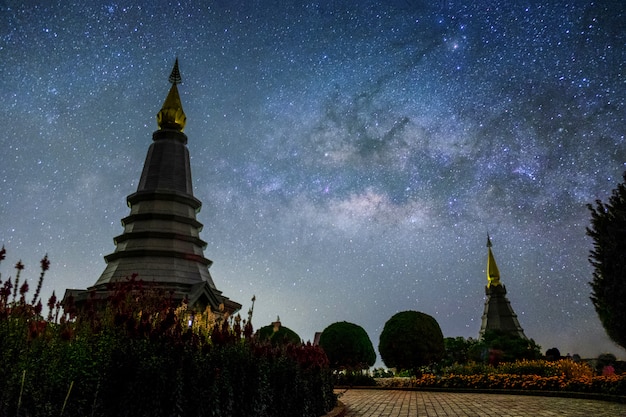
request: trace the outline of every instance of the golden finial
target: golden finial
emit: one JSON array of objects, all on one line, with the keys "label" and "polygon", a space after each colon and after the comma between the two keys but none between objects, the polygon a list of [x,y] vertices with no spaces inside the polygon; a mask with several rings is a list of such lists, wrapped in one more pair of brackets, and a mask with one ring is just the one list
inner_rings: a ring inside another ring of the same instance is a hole
[{"label": "golden finial", "polygon": [[491,249],[492,245],[489,235],[488,234],[487,241],[488,252],[487,273],[488,285],[489,287],[501,285],[500,280],[500,274],[493,254]]},{"label": "golden finial", "polygon": [[169,77],[169,82],[173,84],[177,84],[181,83],[182,79],[180,74],[178,62],[178,58],[176,58],[174,66],[171,73]]},{"label": "golden finial", "polygon": [[182,105],[178,91],[177,86],[182,80],[180,74],[178,63],[178,59],[177,57],[175,63],[169,78],[169,80],[172,85],[161,109],[156,116],[159,129],[170,129],[182,132],[184,129],[186,121],[186,116],[183,110]]}]

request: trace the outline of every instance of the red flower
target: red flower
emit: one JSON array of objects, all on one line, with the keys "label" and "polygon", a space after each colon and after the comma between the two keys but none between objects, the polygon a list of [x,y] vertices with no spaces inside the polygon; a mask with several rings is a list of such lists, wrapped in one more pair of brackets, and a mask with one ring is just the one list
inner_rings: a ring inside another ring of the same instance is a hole
[{"label": "red flower", "polygon": [[13,286],[10,280],[10,279],[6,281],[5,281],[1,289],[0,290],[0,298],[8,298],[11,293],[12,286]]},{"label": "red flower", "polygon": [[24,265],[22,264],[21,259],[15,266],[15,268],[19,271],[23,270],[24,269]]},{"label": "red flower", "polygon": [[4,260],[6,255],[6,250],[4,246],[4,244],[2,248],[0,251],[0,261]]},{"label": "red flower", "polygon": [[40,299],[39,301],[36,305],[34,309],[36,315],[40,315],[42,310],[42,304]]},{"label": "red flower", "polygon": [[50,265],[50,261],[48,259],[47,253],[42,260],[40,262],[42,271],[46,271],[48,270]]},{"label": "red flower", "polygon": [[53,292],[48,301],[48,306],[50,310],[54,309],[55,305],[57,301],[57,298],[54,291]]},{"label": "red flower", "polygon": [[29,288],[27,281],[25,281],[22,285],[19,290],[21,296],[25,295],[28,292]]},{"label": "red flower", "polygon": [[29,335],[31,339],[33,339],[43,334],[46,328],[47,324],[45,321],[41,320],[39,321],[33,321],[29,323]]}]

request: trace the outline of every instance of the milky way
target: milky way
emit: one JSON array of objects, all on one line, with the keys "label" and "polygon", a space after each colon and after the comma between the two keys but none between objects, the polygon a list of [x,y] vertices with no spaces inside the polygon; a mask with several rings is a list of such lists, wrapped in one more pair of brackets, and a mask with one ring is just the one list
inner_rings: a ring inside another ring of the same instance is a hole
[{"label": "milky way", "polygon": [[92,286],[105,267],[103,256],[115,250],[112,238],[123,232],[119,221],[129,213],[124,198],[135,191],[152,132],[157,129],[155,117],[168,91],[167,74],[178,56],[183,82],[179,89],[185,110],[195,194],[204,204],[199,216],[216,286],[247,309],[256,294],[254,325],[259,328],[277,318],[307,341],[333,322],[346,320],[364,326],[376,347],[384,322],[400,310],[420,310],[437,318],[445,336],[478,337],[484,300],[487,232],[492,236],[494,253],[513,307],[526,334],[543,347],[592,357],[601,352],[625,353],[609,341],[589,300],[592,269],[587,260],[592,241],[584,234],[590,218],[586,205],[599,198],[606,200],[626,169],[626,7],[621,2],[557,1],[547,5],[509,1],[374,1],[282,2],[277,1],[151,2],[145,4],[50,1],[25,5],[9,0],[0,5],[0,117],[4,122],[1,163],[0,240],[9,250],[2,268],[3,278],[13,273],[12,264],[22,258],[33,281],[37,276],[38,260],[47,252],[52,262],[44,292]]}]

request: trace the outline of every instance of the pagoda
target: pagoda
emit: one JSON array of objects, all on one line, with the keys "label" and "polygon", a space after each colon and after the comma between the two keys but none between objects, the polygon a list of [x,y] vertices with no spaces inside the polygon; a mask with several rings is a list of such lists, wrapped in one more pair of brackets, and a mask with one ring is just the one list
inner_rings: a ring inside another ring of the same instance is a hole
[{"label": "pagoda", "polygon": [[161,109],[156,116],[158,128],[152,135],[153,141],[148,150],[137,191],[126,198],[131,213],[122,219],[123,233],[114,238],[115,252],[105,256],[106,268],[94,285],[86,290],[67,290],[64,299],[72,296],[77,307],[89,298],[105,299],[111,290],[112,284],[126,282],[131,277],[153,286],[177,302],[185,301],[193,308],[205,309],[209,307],[216,312],[222,311],[232,313],[240,309],[241,305],[224,296],[217,288],[209,272],[212,262],[204,256],[203,252],[207,245],[199,236],[203,225],[195,219],[203,204],[193,195],[189,152],[187,146],[188,137],[183,133],[186,120],[177,86],[181,81],[177,58],[169,79],[172,85]]},{"label": "pagoda", "polygon": [[483,338],[487,330],[496,330],[526,339],[524,332],[518,321],[517,316],[514,312],[506,295],[507,294],[505,286],[500,281],[500,274],[492,250],[492,245],[489,235],[487,239],[488,256],[487,263],[487,276],[486,297],[481,327],[479,334],[479,339]]}]

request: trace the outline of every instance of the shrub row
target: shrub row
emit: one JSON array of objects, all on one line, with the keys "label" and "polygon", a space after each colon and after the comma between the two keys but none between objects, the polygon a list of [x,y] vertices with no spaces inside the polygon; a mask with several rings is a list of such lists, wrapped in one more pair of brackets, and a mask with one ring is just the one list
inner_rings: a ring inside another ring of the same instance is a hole
[{"label": "shrub row", "polygon": [[496,367],[475,363],[450,367],[443,373],[439,375],[431,374],[424,374],[419,378],[383,378],[377,379],[378,385],[387,388],[439,388],[470,389],[490,389],[592,393],[611,395],[624,395],[626,391],[626,374],[598,376],[587,363],[577,363],[570,360],[551,362],[541,360],[502,363]]},{"label": "shrub row", "polygon": [[569,378],[574,377],[590,377],[595,375],[594,370],[585,362],[577,362],[567,359],[557,361],[535,360],[521,360],[513,362],[504,362],[496,366],[483,363],[472,362],[465,364],[456,364],[442,369],[442,374],[474,375],[481,374],[495,375],[500,374],[547,376],[559,376],[564,375]]},{"label": "shrub row", "polygon": [[487,375],[483,374],[473,375],[456,375],[436,376],[432,374],[425,374],[418,378],[386,378],[377,380],[379,386],[386,388],[444,388],[467,389],[489,389],[543,391],[550,391],[592,393],[623,396],[626,391],[626,375],[616,375],[575,378],[569,379],[563,376],[552,376],[546,377],[531,375],[511,375],[507,374]]}]

